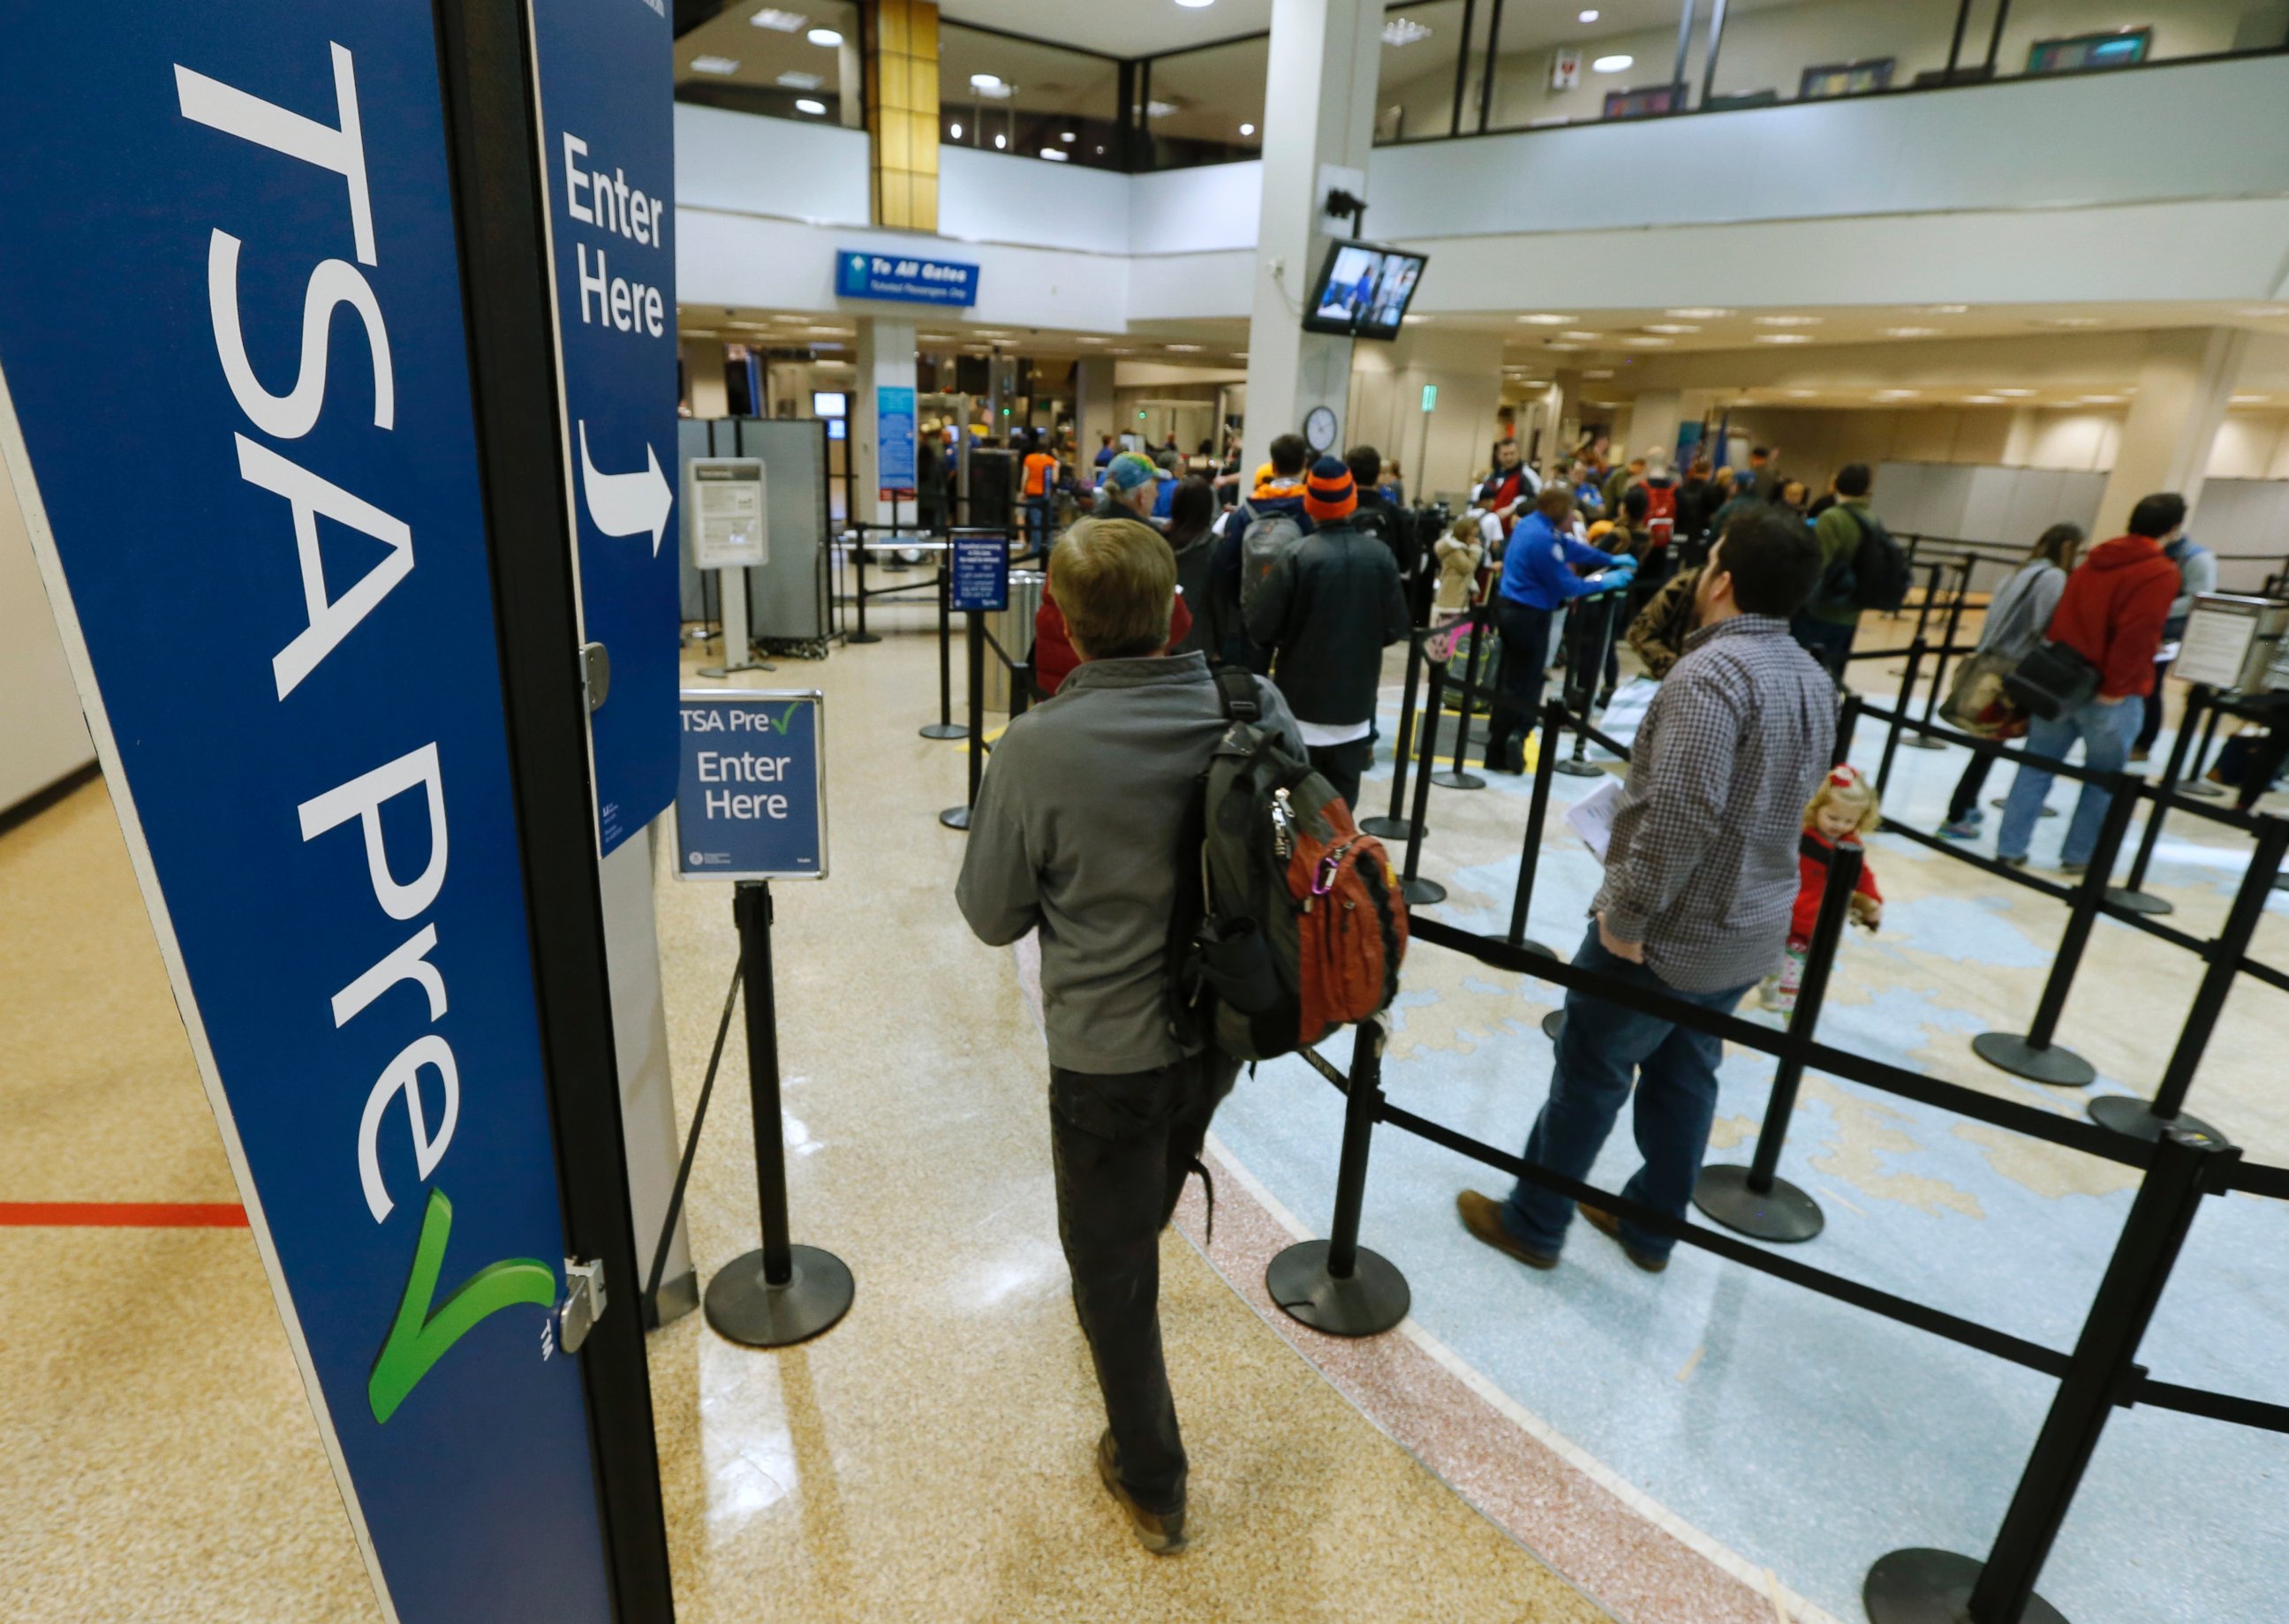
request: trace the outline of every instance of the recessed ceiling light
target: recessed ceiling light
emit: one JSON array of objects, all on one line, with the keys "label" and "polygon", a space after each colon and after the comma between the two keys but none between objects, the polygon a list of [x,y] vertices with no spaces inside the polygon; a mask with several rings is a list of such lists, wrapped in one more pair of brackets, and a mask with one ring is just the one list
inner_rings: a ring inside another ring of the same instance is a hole
[{"label": "recessed ceiling light", "polygon": [[2289,306],[2277,305],[2265,305],[2242,308],[2237,314],[2245,317],[2260,318],[2277,317],[2289,315]]},{"label": "recessed ceiling light", "polygon": [[997,149],[1006,149],[1007,144],[1006,135],[997,133],[993,138],[994,145]]},{"label": "recessed ceiling light", "polygon": [[1578,343],[1585,343],[1597,341],[1603,336],[1599,333],[1593,331],[1570,330],[1560,335],[1564,339]]},{"label": "recessed ceiling light", "polygon": [[1800,314],[1767,314],[1752,317],[1756,324],[1771,327],[1790,328],[1806,327],[1821,324],[1824,318]]},{"label": "recessed ceiling light", "polygon": [[1063,142],[1068,144],[1074,143],[1077,139],[1077,132],[1070,131],[1061,132],[1059,139]]},{"label": "recessed ceiling light", "polygon": [[1040,150],[1040,156],[1045,160],[1060,163],[1069,162],[1069,155],[1062,147],[1046,147]]},{"label": "recessed ceiling light", "polygon": [[1564,326],[1574,319],[1567,314],[1523,314],[1518,317],[1519,323],[1551,326]]},{"label": "recessed ceiling light", "polygon": [[1915,398],[1919,392],[1913,389],[1892,388],[1876,391],[1874,398],[1880,400],[1895,401]]},{"label": "recessed ceiling light", "polygon": [[843,336],[844,330],[833,326],[823,325],[809,325],[804,330],[812,334],[833,336]]},{"label": "recessed ceiling light", "polygon": [[1996,388],[1990,392],[1998,396],[2012,398],[2023,398],[2030,397],[2036,394],[2034,390],[2023,388]]},{"label": "recessed ceiling light", "polygon": [[2100,318],[2083,316],[2070,316],[2043,319],[2035,323],[2043,326],[2060,328],[2081,328],[2093,327],[2102,324]]},{"label": "recessed ceiling light", "polygon": [[689,65],[692,71],[713,75],[728,75],[737,71],[740,65],[738,60],[713,54],[703,54],[693,58]]},{"label": "recessed ceiling light", "polygon": [[1648,323],[1644,330],[1647,333],[1671,335],[1679,335],[1696,333],[1703,330],[1697,325],[1680,323]]},{"label": "recessed ceiling light", "polygon": [[1239,127],[1239,132],[1243,138],[1255,136],[1256,126],[1252,123],[1243,123]]},{"label": "recessed ceiling light", "polygon": [[1967,313],[1970,307],[1963,304],[1939,304],[1922,307],[1924,313],[1931,314],[1959,314]]},{"label": "recessed ceiling light", "polygon": [[1585,370],[1581,374],[1584,378],[1595,380],[1610,379],[1615,375],[1612,369],[1599,369]]},{"label": "recessed ceiling light", "polygon": [[1607,74],[1622,72],[1633,66],[1634,59],[1631,54],[1618,53],[1595,58],[1591,64],[1593,71]]},{"label": "recessed ceiling light", "polygon": [[1818,393],[1814,390],[1801,388],[1791,388],[1783,392],[1787,395],[1793,398],[1814,398]]},{"label": "recessed ceiling light", "polygon": [[809,42],[817,46],[826,48],[839,48],[843,43],[843,36],[837,30],[824,27],[809,29],[805,36]]},{"label": "recessed ceiling light", "polygon": [[1666,310],[1665,314],[1671,317],[1693,320],[1710,320],[1722,318],[1734,314],[1730,309],[1720,307],[1679,307]]},{"label": "recessed ceiling light", "polygon": [[1578,20],[1583,23],[1593,23],[1599,20],[1600,16],[1599,11],[1593,9],[1584,9],[1578,15]]},{"label": "recessed ceiling light", "polygon": [[1941,330],[1928,327],[1905,326],[1885,329],[1886,335],[1897,338],[1913,338],[1937,336]]},{"label": "recessed ceiling light", "polygon": [[979,73],[969,76],[969,82],[970,87],[983,96],[996,100],[1007,99],[1014,93],[1014,88],[997,76],[990,73]]},{"label": "recessed ceiling light", "polygon": [[1988,405],[2003,403],[2002,397],[1992,394],[1976,394],[1964,397],[1964,403],[1970,405]]},{"label": "recessed ceiling light", "polygon": [[1409,314],[1402,318],[1402,325],[1412,325],[1427,324],[1433,319],[1430,316]]},{"label": "recessed ceiling light", "polygon": [[1768,344],[1796,345],[1808,344],[1814,341],[1809,336],[1797,333],[1767,333],[1756,335],[1755,341]]},{"label": "recessed ceiling light", "polygon": [[1155,100],[1147,102],[1146,110],[1148,118],[1163,118],[1178,110],[1177,104],[1168,101]]},{"label": "recessed ceiling light", "polygon": [[804,98],[796,100],[794,105],[798,111],[808,115],[823,115],[827,110],[825,103],[813,99]]},{"label": "recessed ceiling light", "polygon": [[1176,0],[1177,4],[1187,9],[1204,9],[1214,3],[1214,0]]},{"label": "recessed ceiling light", "polygon": [[1400,18],[1385,21],[1381,31],[1381,38],[1387,46],[1401,47],[1416,43],[1429,36],[1432,31],[1429,27],[1412,19]]},{"label": "recessed ceiling light", "polygon": [[794,71],[788,71],[778,76],[776,83],[783,88],[806,91],[820,89],[825,82],[820,75]]},{"label": "recessed ceiling light", "polygon": [[2267,403],[2271,397],[2262,394],[2237,394],[2230,397],[2230,405],[2252,405]]},{"label": "recessed ceiling light", "polygon": [[957,141],[961,140],[963,134],[963,125],[958,122],[951,123],[950,130],[951,139]]},{"label": "recessed ceiling light", "polygon": [[1620,342],[1624,346],[1635,347],[1655,347],[1668,346],[1674,341],[1667,338],[1649,335],[1629,335],[1621,338]]},{"label": "recessed ceiling light", "polygon": [[1582,345],[1556,341],[1552,341],[1546,346],[1551,350],[1564,352],[1576,352],[1583,348]]},{"label": "recessed ceiling light", "polygon": [[2079,403],[2089,404],[2115,404],[2124,402],[2125,397],[2119,394],[2094,394],[2079,397]]},{"label": "recessed ceiling light", "polygon": [[765,7],[759,10],[749,18],[752,26],[786,33],[793,33],[803,28],[809,20],[804,14],[780,9]]},{"label": "recessed ceiling light", "polygon": [[1196,344],[1171,343],[1164,346],[1169,351],[1175,353],[1201,353],[1205,346]]}]

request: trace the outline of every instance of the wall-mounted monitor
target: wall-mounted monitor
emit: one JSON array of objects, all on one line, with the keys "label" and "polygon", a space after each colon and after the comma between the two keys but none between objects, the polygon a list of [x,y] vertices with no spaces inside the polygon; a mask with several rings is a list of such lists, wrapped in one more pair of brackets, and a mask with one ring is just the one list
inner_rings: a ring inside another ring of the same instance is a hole
[{"label": "wall-mounted monitor", "polygon": [[1427,262],[1426,255],[1356,240],[1334,243],[1305,309],[1303,325],[1309,331],[1379,339],[1395,339]]},{"label": "wall-mounted monitor", "polygon": [[842,418],[848,416],[848,392],[835,391],[813,391],[813,417],[822,418]]},{"label": "wall-mounted monitor", "polygon": [[2110,32],[2039,41],[2030,47],[2027,70],[2030,76],[2135,65],[2145,60],[2151,39],[2151,28],[2126,28]]}]

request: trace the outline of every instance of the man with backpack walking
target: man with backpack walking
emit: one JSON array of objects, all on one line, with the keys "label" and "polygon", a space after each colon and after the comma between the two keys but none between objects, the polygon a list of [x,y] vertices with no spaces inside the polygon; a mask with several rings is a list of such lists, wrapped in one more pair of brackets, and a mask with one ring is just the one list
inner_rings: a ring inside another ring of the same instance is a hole
[{"label": "man with backpack walking", "polygon": [[1797,639],[1841,686],[1862,614],[1870,609],[1889,612],[1904,601],[1909,578],[1905,557],[1870,508],[1873,478],[1868,465],[1854,463],[1839,468],[1833,483],[1836,502],[1820,515],[1813,530],[1822,558],[1821,577],[1810,601],[1795,616],[1791,628]]},{"label": "man with backpack walking", "polygon": [[[1038,928],[1059,1232],[1110,1424],[1097,1445],[1097,1470],[1147,1550],[1167,1555],[1184,1548],[1186,1461],[1168,1381],[1156,1311],[1159,1239],[1238,1065],[1179,1015],[1169,952],[1182,928],[1180,886],[1198,883],[1204,776],[1233,722],[1201,653],[1168,656],[1176,565],[1167,542],[1143,522],[1112,520],[1071,529],[1052,551],[1049,580],[1081,663],[1052,699],[1013,721],[994,751],[974,810],[956,898],[975,934],[989,945],[1008,945]],[[1258,721],[1302,772],[1303,742],[1277,689],[1249,678]]]},{"label": "man with backpack walking", "polygon": [[1216,573],[1218,590],[1226,594],[1224,624],[1242,627],[1223,651],[1224,662],[1241,665],[1261,674],[1269,671],[1270,650],[1248,639],[1243,627],[1249,608],[1273,566],[1311,532],[1313,522],[1304,509],[1304,471],[1310,450],[1301,434],[1287,434],[1275,437],[1269,447],[1271,474],[1224,519]]},{"label": "man with backpack walking", "polygon": [[1384,649],[1408,634],[1410,617],[1395,558],[1388,547],[1353,525],[1358,499],[1347,464],[1328,456],[1314,465],[1305,486],[1304,508],[1315,529],[1275,561],[1247,609],[1247,631],[1256,643],[1274,649],[1272,676],[1296,717],[1312,764],[1349,807],[1357,803],[1360,776],[1372,758],[1374,718]]},{"label": "man with backpack walking", "polygon": [[[1762,506],[1731,525],[1695,583],[1696,629],[1659,690],[1639,730],[1590,927],[1572,962],[1643,990],[1727,1012],[1782,958],[1798,893],[1804,805],[1829,768],[1837,714],[1830,681],[1789,636],[1788,621],[1820,578],[1817,552],[1804,526]],[[1621,1193],[1681,1221],[1701,1168],[1718,1097],[1719,1039],[1575,990],[1567,993],[1548,1099],[1527,1142],[1522,1159],[1573,1179],[1586,1179],[1634,1086],[1635,1137],[1646,1161]],[[1472,1237],[1537,1270],[1557,1266],[1575,1202],[1521,1179],[1503,1202],[1466,1189],[1456,1198],[1460,1219]],[[1663,1270],[1675,1240],[1597,1208],[1582,1213],[1646,1272]]]}]

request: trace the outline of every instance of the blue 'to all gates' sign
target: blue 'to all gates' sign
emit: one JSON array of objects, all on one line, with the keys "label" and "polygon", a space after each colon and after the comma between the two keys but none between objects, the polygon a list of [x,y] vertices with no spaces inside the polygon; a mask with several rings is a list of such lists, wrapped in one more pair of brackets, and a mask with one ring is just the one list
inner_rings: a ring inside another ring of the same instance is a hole
[{"label": "blue 'to all gates' sign", "polygon": [[[554,1341],[564,1247],[510,771],[435,21],[429,6],[299,0],[192,6],[130,2],[96,52],[69,7],[20,8],[9,21],[13,74],[0,103],[0,144],[16,154],[0,243],[0,452],[23,506],[197,1061],[358,1540],[389,1617],[411,1623],[537,1618],[602,1624],[611,1616],[580,1371]],[[88,418],[87,379],[106,370],[122,322],[146,338],[168,378],[166,408]]]},{"label": "blue 'to all gates' sign", "polygon": [[684,690],[681,712],[681,771],[676,801],[679,878],[692,880],[817,879],[825,877],[827,862],[822,699],[818,691],[772,692],[739,689]]},{"label": "blue 'to all gates' sign", "polygon": [[666,16],[640,0],[537,0],[531,10],[544,129],[540,164],[546,179],[570,458],[577,524],[583,637],[606,646],[612,675],[606,701],[590,717],[600,848],[606,855],[666,808],[674,797],[676,766],[674,713],[679,682],[680,583],[673,521],[678,388],[674,296],[672,28]]},{"label": "blue 'to all gates' sign", "polygon": [[836,291],[838,297],[969,307],[977,302],[980,267],[973,264],[921,259],[907,255],[855,249],[838,249]]},{"label": "blue 'to all gates' sign", "polygon": [[1009,557],[1007,541],[999,534],[978,536],[956,534],[950,541],[950,607],[953,612],[995,612],[1008,609]]}]

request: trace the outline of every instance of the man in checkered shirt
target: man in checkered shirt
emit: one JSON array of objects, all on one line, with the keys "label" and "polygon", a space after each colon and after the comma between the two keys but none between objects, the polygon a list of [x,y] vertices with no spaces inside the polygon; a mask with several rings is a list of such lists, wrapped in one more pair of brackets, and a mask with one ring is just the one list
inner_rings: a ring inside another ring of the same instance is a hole
[{"label": "man in checkered shirt", "polygon": [[[1830,766],[1837,719],[1833,681],[1790,635],[1790,619],[1818,583],[1822,556],[1810,531],[1796,517],[1760,506],[1734,521],[1712,553],[1695,590],[1696,627],[1640,726],[1589,931],[1573,963],[1712,1009],[1727,1011],[1781,959],[1797,889],[1803,808]],[[1568,993],[1550,1093],[1523,1152],[1524,1159],[1584,1181],[1635,1082],[1634,1132],[1646,1162],[1622,1193],[1682,1220],[1698,1176],[1718,1097],[1719,1039],[1576,991]],[[1537,1270],[1555,1267],[1575,1204],[1521,1180],[1503,1204],[1469,1190],[1457,1198],[1464,1225],[1477,1238]],[[1664,1270],[1674,1241],[1586,1206],[1585,1215],[1649,1273]]]}]

